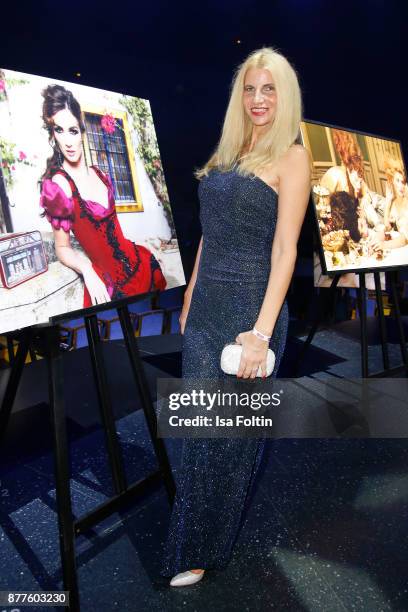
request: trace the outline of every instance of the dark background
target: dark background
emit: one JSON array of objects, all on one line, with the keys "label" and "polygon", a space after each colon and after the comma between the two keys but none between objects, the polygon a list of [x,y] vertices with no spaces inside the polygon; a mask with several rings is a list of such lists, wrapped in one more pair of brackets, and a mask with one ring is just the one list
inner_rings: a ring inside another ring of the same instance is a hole
[{"label": "dark background", "polygon": [[[283,0],[266,2],[243,0],[228,0],[204,2],[141,2],[126,0],[92,2],[43,0],[29,2],[3,3],[1,11],[0,67],[71,81],[147,98],[151,104],[185,270],[189,276],[200,234],[198,215],[197,182],[193,177],[194,168],[205,162],[217,143],[227,102],[233,71],[249,52],[262,46],[275,46],[293,63],[299,75],[304,98],[304,114],[306,118],[401,140],[406,160],[408,143],[407,107],[407,3],[403,1],[368,0],[351,2]],[[298,249],[302,256],[311,256],[312,216],[309,210]]]}]

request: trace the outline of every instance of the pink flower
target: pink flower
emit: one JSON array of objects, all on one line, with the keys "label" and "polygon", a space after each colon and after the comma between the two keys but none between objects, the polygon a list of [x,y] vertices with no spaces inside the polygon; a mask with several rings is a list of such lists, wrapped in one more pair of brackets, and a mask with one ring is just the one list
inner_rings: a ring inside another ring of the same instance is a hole
[{"label": "pink flower", "polygon": [[19,151],[19,160],[22,161],[26,159],[27,157],[27,156],[23,151]]},{"label": "pink flower", "polygon": [[153,165],[156,169],[160,169],[161,167],[161,165],[160,160],[157,159],[153,161]]},{"label": "pink flower", "polygon": [[13,171],[15,171],[15,167],[13,164],[11,167],[12,172]]},{"label": "pink flower", "polygon": [[2,79],[0,79],[0,93],[6,92],[5,91],[5,81]]},{"label": "pink flower", "polygon": [[116,123],[114,117],[110,114],[106,113],[101,119],[101,126],[104,131],[109,134],[113,134],[115,131],[116,127]]}]

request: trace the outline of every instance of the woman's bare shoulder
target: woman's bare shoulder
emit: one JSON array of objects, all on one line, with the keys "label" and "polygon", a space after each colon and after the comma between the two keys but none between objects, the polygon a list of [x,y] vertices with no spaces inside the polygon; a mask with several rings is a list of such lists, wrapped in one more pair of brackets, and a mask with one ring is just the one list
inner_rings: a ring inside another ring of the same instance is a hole
[{"label": "woman's bare shoulder", "polygon": [[326,171],[325,175],[332,177],[340,178],[344,177],[345,174],[344,169],[342,166],[332,166]]},{"label": "woman's bare shoulder", "polygon": [[299,144],[292,144],[289,148],[286,153],[283,157],[283,160],[287,160],[291,162],[296,162],[302,164],[306,162],[310,165],[311,157],[309,151],[303,145]]},{"label": "woman's bare shoulder", "polygon": [[312,160],[309,152],[303,145],[297,144],[293,144],[282,157],[279,164],[279,174],[281,177],[289,173],[298,172],[310,176],[312,168]]},{"label": "woman's bare shoulder", "polygon": [[69,183],[67,179],[62,175],[58,173],[56,173],[52,178],[51,180],[59,186],[64,192],[67,197],[72,197],[72,191]]},{"label": "woman's bare shoulder", "polygon": [[311,158],[307,149],[302,145],[294,144],[276,161],[264,166],[261,176],[265,182],[278,191],[278,188],[280,179],[291,173],[299,171],[309,176],[311,172]]}]

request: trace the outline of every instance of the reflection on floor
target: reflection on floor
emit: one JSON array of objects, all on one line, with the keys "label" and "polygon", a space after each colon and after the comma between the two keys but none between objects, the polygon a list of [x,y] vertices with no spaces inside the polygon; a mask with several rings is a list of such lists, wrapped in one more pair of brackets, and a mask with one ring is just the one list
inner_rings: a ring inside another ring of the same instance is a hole
[{"label": "reflection on floor", "polygon": [[[351,610],[364,612],[408,610],[406,571],[408,508],[408,441],[401,439],[375,440],[353,439],[286,439],[268,441],[256,488],[229,566],[224,572],[210,571],[198,585],[172,590],[157,571],[170,513],[164,487],[155,488],[135,504],[117,513],[77,540],[77,561],[82,611],[207,611],[254,611],[273,610],[340,612]],[[44,361],[26,367],[7,435],[1,449],[0,496],[0,590],[51,590],[62,589],[56,516],[52,450],[48,421]],[[79,517],[113,494],[86,348],[65,356],[67,411],[71,448],[73,509]],[[129,376],[123,344],[118,340],[105,349],[115,412],[129,483],[155,469],[155,461],[141,410],[137,410],[138,398]],[[330,330],[319,331],[300,373],[306,377],[360,376],[360,355],[358,341]],[[157,376],[180,376],[180,335],[169,335],[164,346],[161,338],[141,338],[148,380],[154,390]],[[180,459],[181,440],[165,440],[176,481]],[[288,376],[301,341],[291,338],[280,375]],[[370,346],[370,369],[381,370],[381,348]],[[400,363],[399,345],[390,345],[391,366]]]}]

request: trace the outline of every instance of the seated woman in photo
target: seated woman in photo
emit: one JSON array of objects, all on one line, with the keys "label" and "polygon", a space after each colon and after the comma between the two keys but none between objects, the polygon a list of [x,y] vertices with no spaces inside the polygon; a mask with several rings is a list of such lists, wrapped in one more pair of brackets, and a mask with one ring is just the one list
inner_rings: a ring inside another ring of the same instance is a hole
[{"label": "seated woman in photo", "polygon": [[[84,307],[151,291],[157,289],[164,290],[167,284],[159,263],[153,254],[145,247],[125,238],[116,213],[113,187],[109,176],[104,174],[97,166],[87,167],[83,147],[83,136],[85,128],[79,103],[70,91],[59,85],[50,85],[43,92],[43,119],[53,151],[42,178],[40,204],[44,210],[43,214],[53,226],[56,253],[59,261],[82,275],[84,283]],[[70,241],[71,230],[87,256],[72,248]]]},{"label": "seated woman in photo", "polygon": [[402,161],[394,158],[389,155],[384,159],[384,169],[387,177],[386,194],[386,201],[384,213],[384,232],[378,234],[374,237],[372,242],[375,250],[399,248],[408,244],[408,193],[406,176],[404,167]]},{"label": "seated woman in photo", "polygon": [[342,162],[342,166],[334,166],[328,169],[320,180],[320,185],[328,189],[331,194],[340,191],[346,192],[355,198],[358,206],[359,224],[360,231],[364,237],[368,236],[370,228],[381,229],[383,221],[384,197],[370,190],[365,180],[363,155],[356,139],[352,133],[344,130],[332,129],[333,143]]}]

